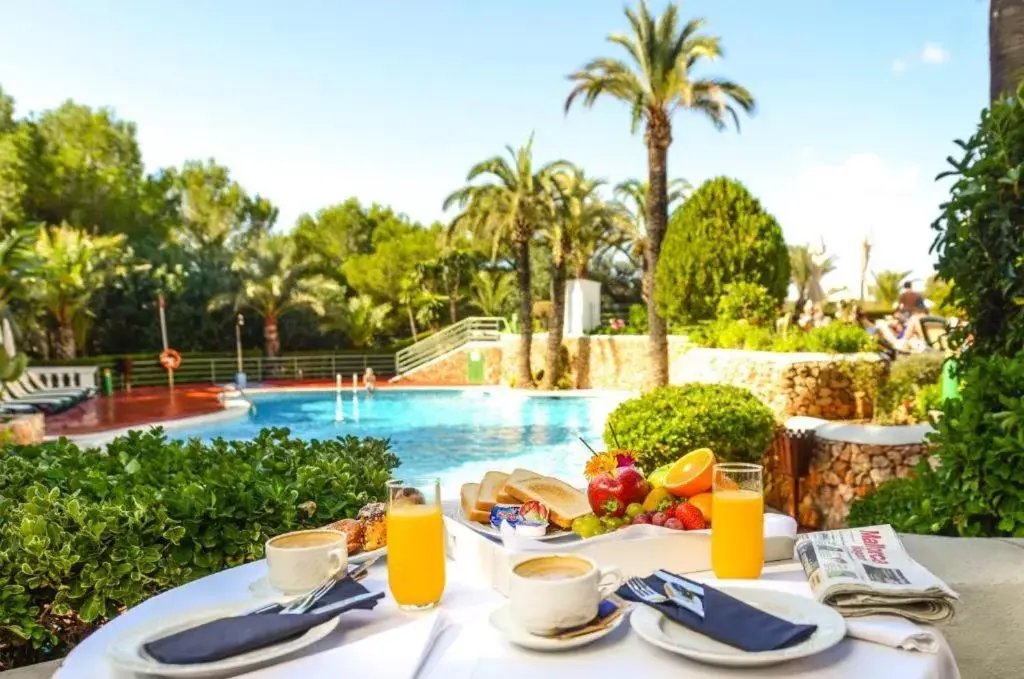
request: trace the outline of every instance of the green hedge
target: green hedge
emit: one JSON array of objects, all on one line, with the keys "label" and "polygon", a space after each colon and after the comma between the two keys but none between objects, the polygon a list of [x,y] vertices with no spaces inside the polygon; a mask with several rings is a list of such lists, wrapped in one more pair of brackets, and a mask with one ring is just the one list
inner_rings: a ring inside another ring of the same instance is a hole
[{"label": "green hedge", "polygon": [[743,462],[759,460],[770,444],[775,428],[775,421],[771,410],[746,389],[727,385],[694,383],[685,385],[662,387],[637,398],[623,402],[610,414],[604,438],[607,442],[617,440],[621,447],[636,452],[641,467],[648,472],[664,464],[672,462],[693,449],[707,447],[714,451],[719,460]]},{"label": "green hedge", "polygon": [[383,499],[385,482],[399,462],[386,440],[347,437],[324,441],[304,441],[290,437],[288,429],[265,429],[253,441],[169,441],[161,430],[133,432],[110,443],[105,449],[81,449],[66,440],[37,446],[12,446],[0,451],[0,649],[0,668],[57,657],[105,620],[159,592],[213,572],[263,557],[263,543],[273,535],[353,516],[365,502]]},{"label": "green hedge", "polygon": [[[926,352],[898,358],[891,364],[888,379],[882,381],[879,386],[875,410],[875,421],[880,424],[907,423],[909,417],[920,422],[926,420],[928,410],[936,406],[936,390],[941,395],[939,384],[946,355],[936,352]],[[911,404],[909,409],[905,404]]]},{"label": "green hedge", "polygon": [[786,352],[855,353],[878,351],[878,344],[864,329],[857,325],[836,322],[804,332],[795,328],[783,333],[776,333],[770,326],[753,324],[743,321],[720,319],[701,326],[691,333],[690,339],[699,346],[718,348]]}]

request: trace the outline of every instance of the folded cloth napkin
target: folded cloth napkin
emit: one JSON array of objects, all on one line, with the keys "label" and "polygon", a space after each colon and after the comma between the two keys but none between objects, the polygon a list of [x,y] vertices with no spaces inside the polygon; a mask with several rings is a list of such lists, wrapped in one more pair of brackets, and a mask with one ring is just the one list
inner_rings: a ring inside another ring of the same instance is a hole
[{"label": "folded cloth napkin", "polygon": [[264,613],[217,619],[144,644],[145,649],[151,657],[165,664],[192,664],[216,661],[291,639],[349,610],[356,609],[373,609],[384,594],[324,613],[316,612],[328,605],[368,592],[367,588],[348,578],[337,582],[332,589],[319,600],[314,608],[303,614],[280,615],[280,606]]},{"label": "folded cloth napkin", "polygon": [[897,616],[889,615],[872,615],[853,618],[846,618],[847,636],[899,649],[931,653],[937,653],[940,647],[938,636],[932,629]]},{"label": "folded cloth napkin", "polygon": [[[817,625],[798,624],[776,617],[703,583],[698,583],[704,590],[703,600],[704,618],[674,603],[648,604],[637,597],[625,585],[616,592],[621,598],[653,607],[674,621],[694,631],[731,646],[750,652],[775,650],[788,647],[804,641],[816,631]],[[656,592],[665,593],[665,582],[653,575],[643,579]]]}]

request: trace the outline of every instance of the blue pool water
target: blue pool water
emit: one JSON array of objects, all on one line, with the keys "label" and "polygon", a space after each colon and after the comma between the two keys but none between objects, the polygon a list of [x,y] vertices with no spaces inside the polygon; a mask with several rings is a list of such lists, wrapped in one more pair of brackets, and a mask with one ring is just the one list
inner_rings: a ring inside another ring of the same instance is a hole
[{"label": "blue pool water", "polygon": [[406,476],[440,476],[444,495],[453,498],[462,482],[479,480],[487,470],[506,470],[523,467],[569,480],[582,480],[583,465],[590,454],[579,440],[581,436],[597,449],[603,448],[602,433],[606,418],[622,397],[602,396],[544,398],[504,392],[464,391],[380,391],[373,395],[345,393],[339,399],[334,392],[303,392],[253,396],[256,412],[237,420],[172,431],[175,437],[250,439],[264,426],[285,426],[302,439],[322,439],[348,434],[388,438],[402,462],[398,472]]}]

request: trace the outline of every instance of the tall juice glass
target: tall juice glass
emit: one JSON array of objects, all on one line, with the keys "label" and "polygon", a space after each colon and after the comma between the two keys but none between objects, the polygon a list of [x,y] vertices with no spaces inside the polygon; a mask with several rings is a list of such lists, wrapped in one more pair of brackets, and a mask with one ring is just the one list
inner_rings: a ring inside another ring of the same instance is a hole
[{"label": "tall juice glass", "polygon": [[387,524],[387,558],[389,587],[396,602],[403,608],[419,609],[432,607],[440,601],[445,585],[445,539],[440,500],[439,479],[435,477],[389,481],[387,485],[388,495]]},{"label": "tall juice glass", "polygon": [[715,465],[713,471],[712,522],[712,569],[719,579],[755,579],[760,576],[764,562],[763,515],[763,493],[762,466],[754,464],[724,463]]}]

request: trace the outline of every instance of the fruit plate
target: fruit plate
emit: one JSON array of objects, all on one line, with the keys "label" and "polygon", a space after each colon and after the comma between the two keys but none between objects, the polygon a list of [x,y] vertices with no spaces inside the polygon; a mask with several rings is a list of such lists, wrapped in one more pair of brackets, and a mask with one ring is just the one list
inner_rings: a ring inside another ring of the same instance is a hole
[{"label": "fruit plate", "polygon": [[[502,540],[502,532],[489,524],[483,524],[478,522],[472,521],[465,516],[460,507],[455,510],[453,518],[479,534],[487,536],[498,540]],[[550,524],[547,532],[544,536],[529,538],[534,540],[547,541],[574,535],[573,531],[561,529],[553,524]]]}]

